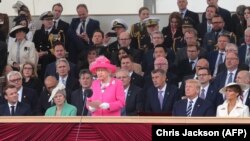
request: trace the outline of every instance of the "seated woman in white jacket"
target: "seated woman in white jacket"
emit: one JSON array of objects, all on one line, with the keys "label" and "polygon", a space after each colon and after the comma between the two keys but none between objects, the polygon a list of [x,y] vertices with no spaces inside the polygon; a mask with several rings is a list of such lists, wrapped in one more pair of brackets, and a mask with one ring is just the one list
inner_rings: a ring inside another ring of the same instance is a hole
[{"label": "seated woman in white jacket", "polygon": [[15,69],[18,70],[20,70],[20,66],[27,62],[30,62],[36,65],[37,63],[37,53],[33,42],[26,40],[26,35],[29,31],[30,30],[26,27],[21,25],[14,26],[11,30],[9,35],[14,38],[16,38],[15,42],[11,43],[8,47],[9,47],[9,52],[8,59],[7,63]]},{"label": "seated woman in white jacket", "polygon": [[217,112],[216,116],[219,117],[249,117],[249,108],[248,106],[243,104],[241,99],[240,98],[243,93],[243,91],[247,89],[248,86],[246,85],[233,82],[226,85],[226,86],[221,89],[220,88],[220,93],[225,94],[225,97],[226,99],[223,104],[218,106],[217,108]]}]

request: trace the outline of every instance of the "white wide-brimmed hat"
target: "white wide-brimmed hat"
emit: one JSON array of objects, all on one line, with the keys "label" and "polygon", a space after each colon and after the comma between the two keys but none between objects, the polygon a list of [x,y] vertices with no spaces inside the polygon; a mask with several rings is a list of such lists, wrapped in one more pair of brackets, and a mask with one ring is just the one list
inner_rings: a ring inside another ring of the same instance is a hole
[{"label": "white wide-brimmed hat", "polygon": [[18,25],[14,27],[13,27],[10,32],[9,35],[14,38],[15,38],[16,34],[17,31],[21,30],[25,32],[27,34],[29,32],[29,28],[22,25]]},{"label": "white wide-brimmed hat", "polygon": [[230,83],[229,83],[225,86],[222,88],[221,88],[219,92],[222,94],[225,94],[226,92],[226,88],[232,86],[240,86],[241,90],[243,91],[247,89],[248,87],[249,89],[249,86],[245,84],[232,82]]}]

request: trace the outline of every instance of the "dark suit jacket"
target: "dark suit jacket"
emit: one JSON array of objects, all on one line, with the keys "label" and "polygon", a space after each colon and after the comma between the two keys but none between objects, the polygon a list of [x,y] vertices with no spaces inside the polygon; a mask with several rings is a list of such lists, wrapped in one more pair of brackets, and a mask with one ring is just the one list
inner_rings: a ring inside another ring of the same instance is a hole
[{"label": "dark suit jacket", "polygon": [[158,97],[158,89],[153,86],[151,86],[148,90],[146,94],[146,98],[145,111],[150,113],[166,113],[171,115],[172,109],[174,104],[177,100],[178,96],[178,88],[176,86],[172,85],[167,85],[165,92],[163,103],[163,106],[161,110],[160,103]]},{"label": "dark suit jacket", "polygon": [[[242,63],[246,63],[245,61],[246,57],[247,47],[247,45],[243,45],[241,46],[240,46],[238,50],[239,58],[240,62]],[[249,64],[245,64],[247,65]]]},{"label": "dark suit jacket", "polygon": [[69,23],[66,22],[60,19],[58,22],[57,29],[58,30],[63,30],[63,31],[65,38],[65,47],[68,52],[69,49],[69,44],[70,46],[68,36]]},{"label": "dark suit jacket", "polygon": [[[14,116],[30,116],[32,115],[31,112],[30,106],[28,104],[20,102],[18,102],[17,105]],[[9,108],[8,103],[6,103],[1,105],[0,106],[0,116],[11,116],[11,112]]]},{"label": "dark suit jacket", "polygon": [[3,34],[3,40],[1,41],[5,41],[9,33],[9,24],[10,26],[9,21],[9,16],[8,15],[4,13],[0,13],[0,17],[1,21],[5,22],[1,25],[0,26],[0,30]]},{"label": "dark suit jacket", "polygon": [[58,22],[57,29],[59,30],[63,30],[65,34],[66,33],[67,33],[69,27],[69,23],[66,22],[60,19]]},{"label": "dark suit jacket", "polygon": [[38,99],[38,95],[36,91],[30,88],[23,87],[22,97],[22,101],[21,102],[28,104],[30,107],[33,115],[34,114],[36,113],[36,106]]},{"label": "dark suit jacket", "polygon": [[249,107],[250,107],[250,89],[248,92],[247,98],[245,104],[246,105]]},{"label": "dark suit jacket", "polygon": [[177,70],[178,68],[178,75],[181,80],[185,77],[184,76],[195,74],[195,66],[193,70],[192,67],[189,63],[189,59],[186,59],[178,63]]},{"label": "dark suit jacket", "polygon": [[[219,54],[219,51],[217,50],[211,52],[209,52],[208,55],[209,68],[213,76],[214,71],[216,67],[215,65],[216,65],[217,58]],[[218,66],[217,75],[219,71],[218,70],[219,70],[219,66]]]},{"label": "dark suit jacket", "polygon": [[137,86],[141,88],[143,88],[144,84],[143,77],[140,75],[134,72],[133,72],[131,76],[131,79],[130,84],[136,85]]},{"label": "dark suit jacket", "polygon": [[[78,116],[82,115],[83,110],[83,106],[84,107],[84,111],[83,115],[86,116],[88,113],[88,109],[87,111],[86,105],[84,106],[84,102],[82,88],[80,88],[76,90],[71,94],[71,104],[75,106],[77,109],[77,114]],[[86,98],[85,101],[86,103]]]},{"label": "dark suit jacket", "polygon": [[185,17],[190,17],[194,22],[194,27],[196,30],[200,22],[199,19],[199,15],[196,13],[192,11],[188,10],[186,10],[186,12],[184,16]]},{"label": "dark suit jacket", "polygon": [[[77,62],[78,54],[83,51],[87,51],[89,47],[89,43],[88,43],[77,36],[79,35],[76,34],[76,30],[80,22],[80,18],[73,18],[71,22],[69,27],[68,34],[70,42],[69,55],[69,60],[75,63]],[[90,40],[92,38],[94,31],[100,29],[100,25],[99,21],[95,20],[90,18],[86,26],[86,32]]]},{"label": "dark suit jacket", "polygon": [[[225,86],[226,81],[227,77],[227,70],[224,70],[224,71],[220,73],[216,76],[214,81],[214,85],[217,90],[221,90],[220,89]],[[237,71],[234,78],[233,79],[234,83],[235,81],[236,77],[239,70],[237,70]]]},{"label": "dark suit jacket", "polygon": [[0,41],[0,57],[1,55],[0,64],[0,76],[2,76],[4,69],[7,63],[7,54],[8,56],[7,51],[7,44],[4,42]]},{"label": "dark suit jacket", "polygon": [[[193,108],[193,110],[191,116],[215,116],[215,111],[212,105],[209,101],[204,100],[200,98],[198,98]],[[186,99],[182,99],[184,100],[181,100],[175,103],[173,109],[172,115],[175,116],[187,116],[186,114],[187,104],[188,100]]]},{"label": "dark suit jacket", "polygon": [[41,93],[37,104],[36,107],[37,105],[36,110],[36,115],[45,115],[46,110],[55,104],[52,104],[54,103],[48,102],[48,101],[51,95],[45,88]]},{"label": "dark suit jacket", "polygon": [[[58,77],[58,74],[56,72],[56,62],[55,62],[48,64],[46,67],[44,78],[46,78],[46,77],[51,75],[52,76]],[[77,68],[75,64],[71,62],[69,62],[70,67],[70,71],[69,73],[70,75],[75,77],[78,78],[78,72]]]},{"label": "dark suit jacket", "polygon": [[126,99],[126,115],[129,116],[134,116],[139,115],[137,114],[143,110],[143,102],[142,91],[141,91],[142,89],[134,85],[130,85],[128,91]]},{"label": "dark suit jacket", "polygon": [[202,39],[203,39],[204,36],[207,32],[207,22],[206,21],[201,23],[198,25],[198,37]]},{"label": "dark suit jacket", "polygon": [[207,91],[205,100],[211,101],[210,102],[214,108],[214,110],[216,110],[218,105],[221,105],[224,101],[223,97],[218,91],[220,90],[217,90],[215,86],[212,84],[214,83],[210,83]]},{"label": "dark suit jacket", "polygon": [[[79,88],[79,81],[74,77],[69,75],[66,82],[66,89],[67,93],[66,96],[67,102],[71,104],[71,96],[72,92]],[[57,77],[58,82],[59,81],[59,77]]]}]

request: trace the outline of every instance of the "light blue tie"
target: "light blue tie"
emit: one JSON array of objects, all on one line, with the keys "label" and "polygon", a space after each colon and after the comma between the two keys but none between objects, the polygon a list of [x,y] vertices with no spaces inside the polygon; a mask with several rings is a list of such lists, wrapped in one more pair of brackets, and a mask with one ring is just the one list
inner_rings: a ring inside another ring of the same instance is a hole
[{"label": "light blue tie", "polygon": [[164,96],[162,95],[163,91],[158,91],[158,97],[160,104],[161,109],[162,109]]},{"label": "light blue tie", "polygon": [[61,80],[64,85],[66,86],[66,82],[65,79],[63,79]]},{"label": "light blue tie", "polygon": [[205,98],[205,89],[201,89],[201,92],[199,97],[205,100],[206,96]]},{"label": "light blue tie", "polygon": [[192,107],[193,101],[189,101],[189,102],[186,113],[187,116],[190,117],[192,112]]}]

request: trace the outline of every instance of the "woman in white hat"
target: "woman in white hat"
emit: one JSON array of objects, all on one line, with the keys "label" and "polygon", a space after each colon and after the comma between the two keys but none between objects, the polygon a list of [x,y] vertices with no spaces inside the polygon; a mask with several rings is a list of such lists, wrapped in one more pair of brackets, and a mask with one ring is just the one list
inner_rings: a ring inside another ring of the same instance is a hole
[{"label": "woman in white hat", "polygon": [[93,81],[91,88],[92,88],[93,92],[93,93],[92,97],[88,98],[87,101],[87,107],[91,113],[92,116],[120,116],[122,108],[125,106],[125,95],[123,86],[121,81],[111,77],[112,73],[115,73],[116,69],[117,68],[113,65],[109,63],[111,62],[105,57],[103,56],[99,56],[94,62],[92,62],[89,68],[91,72],[97,75],[97,80]]},{"label": "woman in white hat", "polygon": [[26,27],[22,25],[18,25],[14,27],[13,27],[10,32],[10,37],[16,38],[15,42],[11,44],[8,46],[9,50],[8,61],[7,60],[8,65],[12,66],[14,69],[19,70],[20,70],[20,66],[21,66],[26,62],[30,62],[34,64],[37,64],[37,53],[33,42],[26,40],[26,35],[29,31],[30,30]]},{"label": "woman in white hat", "polygon": [[220,93],[225,94],[225,98],[226,98],[225,102],[217,107],[217,112],[216,116],[219,117],[249,117],[249,107],[243,104],[241,99],[240,98],[243,93],[244,90],[247,89],[248,86],[246,85],[233,82],[228,84],[219,91]]},{"label": "woman in white hat", "polygon": [[67,103],[66,98],[66,93],[64,84],[60,83],[58,83],[58,85],[52,91],[51,95],[49,99],[49,102],[53,101],[55,104],[55,106],[53,106],[47,109],[45,115],[46,116],[76,116],[76,114],[77,110],[75,106],[72,105]]}]

